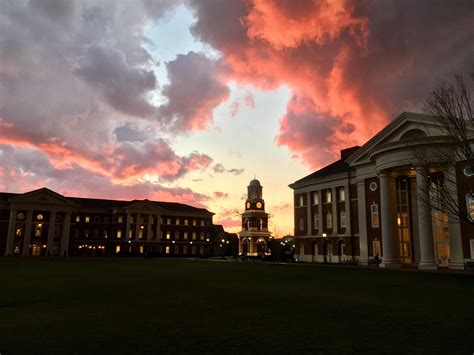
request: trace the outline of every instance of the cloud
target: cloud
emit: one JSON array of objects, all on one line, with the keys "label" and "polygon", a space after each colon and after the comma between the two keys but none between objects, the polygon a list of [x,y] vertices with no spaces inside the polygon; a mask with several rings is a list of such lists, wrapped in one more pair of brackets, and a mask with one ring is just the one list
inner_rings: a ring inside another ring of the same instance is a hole
[{"label": "cloud", "polygon": [[[282,85],[289,87],[293,94],[287,112],[281,119],[276,142],[288,148],[294,155],[313,167],[318,167],[335,158],[343,145],[362,144],[375,134],[400,112],[407,109],[420,110],[422,103],[437,80],[456,72],[471,72],[474,43],[472,24],[474,9],[471,1],[458,1],[455,5],[441,1],[373,1],[358,2],[348,0],[335,2],[301,1],[297,4],[287,1],[254,0],[247,2],[212,2],[190,1],[190,6],[194,9],[197,20],[191,31],[195,37],[208,43],[220,51],[227,66],[226,78],[242,85],[251,85],[262,90],[272,90]],[[295,98],[308,102],[299,111],[293,102]],[[311,134],[328,144],[323,145],[311,139]],[[290,142],[295,137],[304,138],[303,142]],[[317,152],[321,146],[326,154]]]},{"label": "cloud", "polygon": [[213,193],[214,198],[217,199],[225,199],[229,197],[228,193],[220,192],[221,191],[217,191]]},{"label": "cloud", "polygon": [[190,131],[197,131],[206,128],[212,121],[212,115],[213,109],[229,98],[230,89],[219,78],[220,73],[223,69],[223,64],[220,59],[210,59],[203,54],[192,51],[186,54],[179,54],[175,60],[166,63],[166,66],[170,83],[163,87],[162,93],[169,101],[159,108],[159,119],[163,127],[177,132]]},{"label": "cloud", "polygon": [[216,174],[221,174],[227,172],[235,176],[240,175],[244,172],[244,168],[238,169],[234,168],[227,170],[222,163],[218,163],[214,165],[213,169]]},{"label": "cloud", "polygon": [[253,97],[251,93],[248,93],[244,98],[244,103],[249,107],[254,108],[255,106],[255,102]]},{"label": "cloud", "polygon": [[224,167],[221,163],[216,163],[218,164],[215,164],[213,168],[214,172],[218,174],[223,173],[225,172],[225,168]]},{"label": "cloud", "polygon": [[228,172],[235,176],[241,175],[245,170],[244,168],[239,169],[233,168],[231,169],[229,169]]},{"label": "cloud", "polygon": [[141,142],[151,138],[150,134],[140,129],[138,125],[134,122],[127,121],[122,124],[114,129],[113,133],[115,134],[117,141],[122,142]]}]

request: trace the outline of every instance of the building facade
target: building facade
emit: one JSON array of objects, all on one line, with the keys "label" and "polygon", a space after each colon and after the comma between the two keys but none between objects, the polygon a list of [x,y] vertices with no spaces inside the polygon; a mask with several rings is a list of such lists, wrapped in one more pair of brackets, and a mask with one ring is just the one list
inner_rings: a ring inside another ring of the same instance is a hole
[{"label": "building facade", "polygon": [[[474,175],[466,170],[463,162],[457,160],[449,145],[449,141],[431,116],[404,112],[364,145],[343,150],[339,160],[291,184],[294,194],[295,257],[298,261],[331,263],[358,262],[365,265],[376,259],[381,259],[381,267],[413,266],[422,269],[434,269],[445,267],[462,270],[466,263],[474,261],[474,224],[446,213],[431,204],[432,194],[437,192],[434,177],[448,174],[454,178],[444,180],[448,199],[467,211],[474,220],[474,200],[471,195],[474,188]],[[423,160],[418,156],[423,151]]]},{"label": "building facade", "polygon": [[258,257],[263,257],[271,255],[271,253],[268,247],[268,241],[271,233],[268,229],[268,223],[269,215],[265,211],[265,203],[263,199],[263,188],[258,180],[253,179],[247,188],[247,198],[245,204],[245,210],[242,216],[242,229],[239,235],[239,255],[243,256]]},{"label": "building facade", "polygon": [[123,201],[67,197],[45,188],[21,194],[0,193],[0,254],[7,256],[15,255],[30,256],[67,256],[71,255],[100,256],[139,254],[155,254],[171,256],[207,256],[212,254],[216,228],[212,223],[213,214],[205,209],[193,207],[185,204],[144,200]]}]

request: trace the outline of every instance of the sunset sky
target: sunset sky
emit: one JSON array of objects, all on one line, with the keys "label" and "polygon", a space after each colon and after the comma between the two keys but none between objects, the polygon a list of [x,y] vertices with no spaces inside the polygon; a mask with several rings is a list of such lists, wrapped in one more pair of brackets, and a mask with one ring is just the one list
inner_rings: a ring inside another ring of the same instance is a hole
[{"label": "sunset sky", "polygon": [[402,111],[421,111],[428,92],[442,79],[450,79],[456,72],[474,75],[474,1],[398,0],[371,1],[253,0],[178,1],[0,0],[0,191],[23,192],[45,186],[64,195],[119,199],[147,199],[184,202],[216,212],[213,222],[223,224],[228,231],[238,231],[248,182],[255,176],[261,181],[267,210],[272,216],[271,228],[277,236],[293,233],[292,193],[288,184],[337,159],[341,148],[362,144]]}]

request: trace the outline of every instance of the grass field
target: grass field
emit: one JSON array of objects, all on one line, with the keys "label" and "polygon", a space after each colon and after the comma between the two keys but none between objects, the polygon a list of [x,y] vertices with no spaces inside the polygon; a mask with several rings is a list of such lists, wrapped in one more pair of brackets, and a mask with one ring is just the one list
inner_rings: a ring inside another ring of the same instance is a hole
[{"label": "grass field", "polygon": [[15,259],[1,258],[0,263],[0,351],[1,355],[42,353],[46,354],[205,353],[336,353],[344,352],[383,353],[472,354],[474,350],[474,274],[446,274],[305,265],[278,265],[251,263],[126,258],[82,259]]}]

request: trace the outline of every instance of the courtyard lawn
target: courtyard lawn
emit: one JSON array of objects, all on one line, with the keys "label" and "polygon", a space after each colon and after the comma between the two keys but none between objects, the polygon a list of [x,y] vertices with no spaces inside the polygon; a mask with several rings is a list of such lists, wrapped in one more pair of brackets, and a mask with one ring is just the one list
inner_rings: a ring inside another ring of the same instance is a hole
[{"label": "courtyard lawn", "polygon": [[40,259],[0,258],[0,351],[1,355],[20,354],[56,354],[225,353],[327,353],[346,352],[381,353],[472,354],[474,350],[474,274],[450,274],[306,265],[287,265],[189,260],[126,258],[103,258],[88,259],[74,258]]}]

